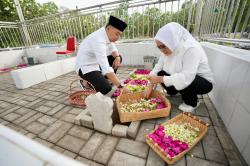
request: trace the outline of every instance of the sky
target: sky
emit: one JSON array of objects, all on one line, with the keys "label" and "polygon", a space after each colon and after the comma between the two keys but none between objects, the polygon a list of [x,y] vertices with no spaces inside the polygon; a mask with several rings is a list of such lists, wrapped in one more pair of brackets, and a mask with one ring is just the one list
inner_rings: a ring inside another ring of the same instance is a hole
[{"label": "sky", "polygon": [[76,9],[76,6],[79,8],[77,9],[81,8],[95,5],[111,2],[115,0],[34,0],[38,3],[45,3],[51,1],[52,1],[59,7],[64,6],[62,7],[66,7],[70,9]]}]

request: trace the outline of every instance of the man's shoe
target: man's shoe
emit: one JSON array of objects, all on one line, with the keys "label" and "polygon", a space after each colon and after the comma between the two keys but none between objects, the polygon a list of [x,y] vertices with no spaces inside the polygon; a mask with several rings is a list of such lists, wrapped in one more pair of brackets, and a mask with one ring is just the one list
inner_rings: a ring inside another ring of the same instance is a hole
[{"label": "man's shoe", "polygon": [[91,89],[91,87],[87,81],[85,80],[80,80],[80,85],[82,89]]},{"label": "man's shoe", "polygon": [[183,101],[182,105],[181,103],[178,108],[182,111],[185,112],[192,112],[197,108],[199,107],[200,103],[199,101],[198,101],[196,106],[194,107],[191,106],[184,103]]}]

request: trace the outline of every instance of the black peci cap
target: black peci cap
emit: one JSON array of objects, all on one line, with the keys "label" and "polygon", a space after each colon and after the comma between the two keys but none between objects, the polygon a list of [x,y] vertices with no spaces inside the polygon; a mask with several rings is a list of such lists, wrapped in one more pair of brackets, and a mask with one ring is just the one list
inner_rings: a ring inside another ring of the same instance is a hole
[{"label": "black peci cap", "polygon": [[114,27],[123,32],[127,26],[127,24],[123,21],[111,15],[109,18],[109,20],[107,25],[110,25]]}]

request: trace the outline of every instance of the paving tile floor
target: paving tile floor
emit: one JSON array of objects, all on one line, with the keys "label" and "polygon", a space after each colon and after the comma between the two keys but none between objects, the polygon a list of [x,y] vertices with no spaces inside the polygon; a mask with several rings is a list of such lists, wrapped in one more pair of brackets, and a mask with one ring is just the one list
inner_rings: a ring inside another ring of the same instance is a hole
[{"label": "paving tile floor", "polygon": [[[62,154],[86,164],[93,166],[101,165],[118,166],[124,166],[128,165],[139,166],[163,166],[167,164],[161,159],[145,143],[144,135],[152,130],[156,125],[164,122],[172,118],[182,112],[178,109],[178,105],[182,102],[180,97],[168,97],[172,104],[172,109],[169,117],[142,121],[140,128],[135,139],[121,138],[108,135],[74,124],[74,119],[82,110],[82,108],[70,105],[68,101],[68,96],[70,83],[79,77],[74,73],[74,71],[51,80],[38,84],[26,89],[22,90],[17,89],[9,73],[0,74],[0,124],[4,125]],[[227,131],[219,115],[207,95],[199,96],[202,105],[193,113],[210,124],[208,133],[202,141],[190,152],[183,158],[174,165],[181,166],[212,166],[216,165],[221,166],[225,165],[236,166],[247,165],[240,154]],[[121,67],[117,72],[119,79],[126,79],[131,71],[136,67]]]}]

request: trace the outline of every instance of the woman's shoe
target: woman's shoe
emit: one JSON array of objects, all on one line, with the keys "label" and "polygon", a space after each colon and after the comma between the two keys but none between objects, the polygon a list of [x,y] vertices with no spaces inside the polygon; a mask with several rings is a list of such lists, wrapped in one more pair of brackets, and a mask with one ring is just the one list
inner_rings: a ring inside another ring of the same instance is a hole
[{"label": "woman's shoe", "polygon": [[195,105],[195,107],[185,104],[184,101],[181,105],[180,104],[178,108],[182,111],[185,112],[193,112],[195,109],[199,107],[200,103],[198,100],[196,107]]}]

